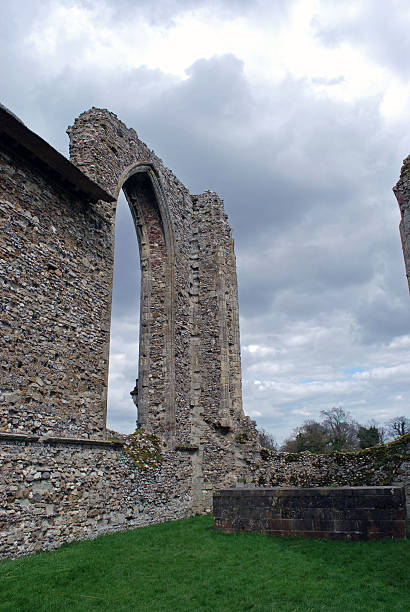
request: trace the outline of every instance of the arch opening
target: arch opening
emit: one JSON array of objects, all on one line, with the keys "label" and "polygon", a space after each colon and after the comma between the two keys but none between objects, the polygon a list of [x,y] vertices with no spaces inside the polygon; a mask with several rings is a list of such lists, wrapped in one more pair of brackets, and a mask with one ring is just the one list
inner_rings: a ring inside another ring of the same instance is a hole
[{"label": "arch opening", "polygon": [[[108,389],[107,427],[123,422],[127,433],[136,427],[130,428],[132,413],[137,419],[137,427],[142,427],[157,433],[171,442],[175,426],[173,359],[173,304],[172,300],[173,278],[173,236],[163,202],[161,186],[150,165],[138,164],[124,174],[120,185],[128,203],[129,213],[124,216],[122,195],[119,199],[116,223],[113,304],[112,308],[111,329],[110,371]],[[138,249],[130,249],[131,224],[135,247],[135,232],[137,236]],[[139,277],[140,291],[136,290],[134,280]],[[129,252],[123,254],[125,246]],[[135,340],[134,349],[130,347]],[[139,292],[139,308],[137,302]],[[136,272],[139,266],[140,274]]]},{"label": "arch opening", "polygon": [[129,394],[133,388],[138,375],[140,289],[141,286],[140,254],[131,212],[123,192],[121,192],[117,202],[115,232],[115,245],[112,300],[110,342],[110,349],[107,410],[106,427],[112,430],[127,434],[135,430],[137,418],[137,412]]}]

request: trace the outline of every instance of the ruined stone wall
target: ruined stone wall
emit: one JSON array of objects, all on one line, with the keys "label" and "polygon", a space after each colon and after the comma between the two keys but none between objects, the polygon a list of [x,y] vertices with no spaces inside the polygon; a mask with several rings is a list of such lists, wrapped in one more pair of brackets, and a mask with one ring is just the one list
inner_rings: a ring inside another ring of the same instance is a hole
[{"label": "ruined stone wall", "polygon": [[[49,550],[69,541],[94,537],[98,535],[187,516],[197,511],[210,511],[213,491],[224,487],[225,481],[233,486],[301,487],[394,485],[406,487],[409,510],[410,461],[409,435],[390,444],[355,453],[323,455],[280,453],[258,448],[254,441],[243,437],[243,431],[253,431],[244,418],[242,433],[231,441],[229,432],[213,438],[214,443],[201,446],[202,456],[193,447],[170,451],[162,444],[162,456],[144,470],[144,441],[139,451],[141,459],[137,467],[125,453],[121,442],[65,439],[0,433],[0,556],[16,556],[42,550]],[[225,441],[237,447],[236,460],[230,464],[234,471],[223,476],[212,472],[211,465],[222,467],[221,459],[215,459],[223,450]],[[198,459],[203,459],[202,472],[198,468]]]},{"label": "ruined stone wall", "polygon": [[239,328],[237,303],[236,264],[231,233],[223,207],[223,203],[215,193],[207,192],[195,198],[194,209],[198,219],[197,248],[202,257],[197,261],[199,278],[197,315],[198,325],[203,327],[198,355],[201,377],[201,401],[207,409],[204,415],[205,421],[224,428],[230,427],[238,416],[243,414],[242,407],[240,364],[237,348],[239,344]]},{"label": "ruined stone wall", "polygon": [[[91,437],[104,436],[105,425],[116,198],[123,187],[134,219],[141,255],[142,276],[139,366],[135,365],[138,388],[139,424],[161,436],[171,446],[197,447],[211,442],[219,445],[219,438],[242,419],[240,353],[236,268],[232,237],[221,199],[210,191],[194,197],[147,146],[111,112],[94,108],[80,116],[69,130],[71,159],[79,169],[111,195],[113,201],[89,200],[16,147],[6,146],[3,151],[1,192],[4,236],[1,262],[7,306],[1,323],[7,331],[2,345],[4,377],[1,402],[3,431]],[[226,458],[232,461],[234,450],[226,447]]]},{"label": "ruined stone wall", "polygon": [[13,557],[42,550],[51,550],[69,541],[93,538],[99,535],[187,516],[192,513],[191,474],[191,464],[189,453],[164,451],[162,459],[156,468],[149,470],[138,469],[130,458],[124,454],[122,443],[80,441],[20,436],[0,434],[0,557]]},{"label": "ruined stone wall", "polygon": [[400,230],[405,266],[406,276],[408,281],[409,289],[410,291],[410,155],[403,162],[400,177],[396,185],[393,190],[399,205],[401,215]]},{"label": "ruined stone wall", "polygon": [[[1,108],[0,178],[0,269],[2,282],[0,420],[0,554],[10,556],[51,548],[72,540],[210,510],[213,490],[241,483],[286,485],[355,484],[358,477],[401,481],[408,486],[409,461],[401,455],[392,461],[395,473],[379,466],[370,453],[351,459],[311,456],[292,458],[260,449],[254,423],[242,412],[236,268],[232,237],[221,199],[211,191],[193,197],[169,169],[110,111],[94,109],[82,114],[69,130],[71,158],[80,171],[65,159]],[[123,187],[135,222],[141,255],[142,276],[138,405],[140,425],[159,436],[164,461],[148,472],[135,466],[120,443],[107,443],[105,427],[116,199]],[[408,210],[404,173],[396,191],[402,210]]]},{"label": "ruined stone wall", "polygon": [[[71,160],[88,176],[117,197],[122,186],[135,221],[140,247],[142,272],[139,381],[138,398],[140,424],[167,438],[171,444],[176,443],[189,427],[189,408],[187,404],[190,376],[190,369],[185,346],[189,335],[188,326],[189,297],[187,291],[190,276],[189,257],[190,216],[192,204],[189,192],[136,135],[135,131],[126,127],[114,114],[104,110],[92,109],[80,116],[69,130]],[[109,221],[114,233],[115,205],[98,202],[101,212]],[[176,431],[176,412],[180,413],[178,433]]]},{"label": "ruined stone wall", "polygon": [[[69,130],[71,159],[88,176],[116,195],[119,188],[123,187],[136,223],[140,246],[142,269],[139,382],[138,397],[140,424],[166,439],[177,448],[192,449],[194,501],[195,511],[211,507],[213,487],[230,486],[236,482],[237,463],[240,459],[234,440],[237,426],[249,428],[249,436],[255,438],[254,425],[244,418],[242,403],[238,303],[235,255],[232,236],[222,200],[213,192],[192,196],[174,175],[113,113],[93,109],[80,116]],[[142,197],[137,170],[147,168],[154,190],[150,203]],[[147,220],[156,209],[155,239],[150,241]],[[106,205],[102,204],[106,217],[112,216]]]},{"label": "ruined stone wall", "polygon": [[108,364],[107,343],[111,299],[112,257],[110,229],[106,221],[81,196],[73,194],[64,185],[50,177],[26,155],[6,146],[0,152],[0,272],[2,297],[0,327],[1,332],[0,431],[91,437],[104,437],[106,388],[105,373]]},{"label": "ruined stone wall", "polygon": [[[71,158],[83,174],[19,122],[1,110],[11,127],[1,144],[0,206],[2,229],[1,260],[4,306],[2,310],[0,424],[3,509],[3,553],[10,554],[55,546],[72,539],[192,513],[210,511],[214,487],[235,485],[238,466],[242,459],[235,441],[235,429],[240,426],[256,441],[255,425],[242,415],[236,268],[233,241],[221,199],[211,191],[194,197],[138,137],[110,112],[94,109],[80,116],[69,130]],[[156,434],[164,448],[164,461],[157,474],[141,473],[132,466],[119,447],[105,443],[105,427],[116,199],[122,187],[133,217],[140,248],[142,276],[139,365],[135,364],[138,381],[138,420],[141,427]]]},{"label": "ruined stone wall", "polygon": [[238,433],[236,443],[242,447],[242,475],[238,469],[237,478],[244,484],[251,484],[256,486],[305,487],[349,486],[382,486],[391,484],[405,487],[407,502],[410,515],[410,433],[390,443],[354,452],[335,452],[328,454],[313,454],[309,452],[287,453],[260,448],[244,434]]}]

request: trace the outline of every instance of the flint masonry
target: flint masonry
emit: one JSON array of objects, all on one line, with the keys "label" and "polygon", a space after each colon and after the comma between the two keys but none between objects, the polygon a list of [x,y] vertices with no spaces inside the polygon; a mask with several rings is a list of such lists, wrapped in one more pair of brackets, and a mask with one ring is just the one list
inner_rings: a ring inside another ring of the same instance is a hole
[{"label": "flint masonry", "polygon": [[[151,150],[111,112],[94,108],[82,114],[68,130],[70,141],[70,162],[4,108],[0,108],[0,154],[1,276],[2,280],[0,433],[4,446],[3,496],[14,500],[4,523],[11,546],[30,551],[37,540],[48,541],[51,547],[70,538],[152,521],[168,516],[174,518],[210,509],[212,488],[237,482],[240,459],[234,437],[239,429],[249,431],[249,439],[255,439],[254,424],[243,414],[242,405],[236,266],[232,236],[221,199],[212,191],[193,196]],[[142,278],[139,364],[134,364],[138,385],[138,422],[141,429],[159,438],[164,458],[156,474],[135,480],[135,469],[123,455],[121,445],[106,440],[106,410],[116,202],[122,188],[128,200],[139,242]],[[78,496],[76,509],[61,482],[61,473],[70,474],[66,477]],[[34,511],[40,524],[29,537],[26,528]],[[82,486],[75,484],[80,466]],[[140,488],[152,487],[149,497]]]},{"label": "flint masonry", "polygon": [[229,428],[236,419],[242,417],[240,355],[236,271],[233,241],[221,199],[211,191],[194,197],[143,142],[110,111],[94,109],[81,115],[69,130],[71,163],[3,109],[2,197],[3,240],[2,276],[4,280],[5,306],[3,313],[5,362],[3,371],[1,427],[7,431],[105,438],[105,428],[116,199],[123,188],[133,216],[140,249],[142,277],[139,366],[134,364],[139,383],[139,425],[163,437],[169,445],[197,444],[206,429]]}]

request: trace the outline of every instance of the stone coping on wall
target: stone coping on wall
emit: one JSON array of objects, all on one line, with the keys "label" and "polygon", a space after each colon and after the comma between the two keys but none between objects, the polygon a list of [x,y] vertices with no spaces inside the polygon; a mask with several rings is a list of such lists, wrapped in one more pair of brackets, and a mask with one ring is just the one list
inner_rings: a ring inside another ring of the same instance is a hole
[{"label": "stone coping on wall", "polygon": [[4,106],[0,104],[0,132],[5,135],[28,152],[31,158],[35,158],[54,172],[58,174],[62,180],[66,182],[75,190],[84,193],[91,201],[102,200],[108,202],[115,201],[115,197],[86,176],[82,171],[43,139],[28,128],[12,113]]},{"label": "stone coping on wall", "polygon": [[0,432],[0,441],[38,442],[44,444],[61,444],[66,445],[70,444],[79,445],[114,447],[123,447],[124,445],[123,441],[111,440],[105,440],[81,438],[45,436],[39,436],[31,434],[7,432]]},{"label": "stone coping on wall", "polygon": [[[0,432],[0,441],[13,441],[30,442],[46,444],[81,445],[124,448],[124,442],[120,440],[107,440],[69,437],[41,436],[26,433],[4,432]],[[195,445],[183,444],[185,445],[177,445],[174,450],[177,452],[194,453],[198,451],[199,447]]]}]

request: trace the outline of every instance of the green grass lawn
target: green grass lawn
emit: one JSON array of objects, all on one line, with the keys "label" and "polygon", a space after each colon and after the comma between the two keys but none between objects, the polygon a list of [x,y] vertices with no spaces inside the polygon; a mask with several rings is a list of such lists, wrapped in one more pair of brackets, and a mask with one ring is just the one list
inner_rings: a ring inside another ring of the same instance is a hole
[{"label": "green grass lawn", "polygon": [[296,538],[281,538],[258,534],[226,534],[212,531],[212,517],[195,517],[102,537],[92,541],[65,545],[57,551],[0,563],[0,610],[15,611],[130,610],[145,611],[255,611],[300,612],[304,611],[389,612],[410,610],[410,545],[408,541],[394,540],[363,542],[331,541]]}]

